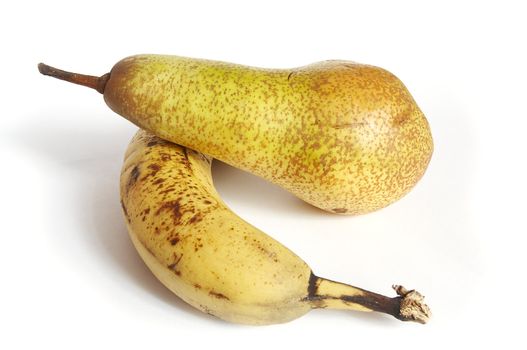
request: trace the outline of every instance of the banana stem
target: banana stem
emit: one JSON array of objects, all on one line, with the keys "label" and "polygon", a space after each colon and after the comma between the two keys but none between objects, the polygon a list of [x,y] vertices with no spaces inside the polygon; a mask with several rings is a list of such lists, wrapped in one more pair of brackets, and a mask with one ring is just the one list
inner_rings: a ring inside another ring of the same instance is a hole
[{"label": "banana stem", "polygon": [[76,84],[88,87],[94,89],[103,95],[105,88],[106,84],[110,76],[110,72],[100,77],[69,72],[52,67],[43,63],[38,63],[38,69],[41,74],[49,76]]},{"label": "banana stem", "polygon": [[418,292],[414,290],[408,290],[402,286],[394,285],[393,287],[398,296],[394,297],[389,297],[375,293],[349,285],[322,278],[312,275],[310,282],[309,294],[306,300],[310,302],[313,308],[325,308],[342,309],[364,311],[374,311],[389,314],[402,321],[415,321],[423,324],[427,322],[431,316],[431,312],[428,306],[424,302],[424,297]]}]

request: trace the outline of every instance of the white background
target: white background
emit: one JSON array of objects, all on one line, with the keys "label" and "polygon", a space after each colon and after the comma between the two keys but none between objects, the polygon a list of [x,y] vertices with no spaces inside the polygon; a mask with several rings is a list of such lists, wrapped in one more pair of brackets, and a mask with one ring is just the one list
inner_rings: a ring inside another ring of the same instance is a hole
[{"label": "white background", "polygon": [[[153,348],[304,348],[330,346],[406,349],[434,349],[525,344],[525,248],[527,119],[526,12],[518,2],[398,1],[242,2],[193,1],[189,5],[149,0],[144,2],[75,1],[5,2],[0,12],[1,53],[1,99],[0,156],[1,162],[0,349],[54,348],[58,349]],[[316,310],[288,324],[260,327],[232,325],[193,310],[164,288],[144,266],[127,237],[119,206],[118,179],[124,149],[136,128],[109,110],[97,92],[38,75],[36,64],[41,61],[62,68],[95,75],[106,73],[117,60],[135,53],[162,53],[222,60],[263,67],[294,67],[326,59],[347,59],[381,66],[401,77],[430,121],[435,143],[435,153],[425,177],[409,195],[382,211],[359,217],[339,217],[311,208],[277,187],[225,165],[214,165],[214,179],[225,200],[238,214],[284,243],[308,262],[317,274],[390,295],[392,282],[423,292],[435,315],[428,325],[404,323],[385,315],[325,310]]]}]

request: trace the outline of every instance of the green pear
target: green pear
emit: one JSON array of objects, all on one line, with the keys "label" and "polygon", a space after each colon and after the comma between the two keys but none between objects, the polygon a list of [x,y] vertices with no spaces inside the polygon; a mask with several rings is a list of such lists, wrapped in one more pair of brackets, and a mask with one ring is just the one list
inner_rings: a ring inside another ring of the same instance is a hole
[{"label": "green pear", "polygon": [[314,206],[339,214],[361,214],[382,208],[397,200],[410,191],[425,172],[433,152],[433,143],[428,122],[407,89],[397,77],[382,68],[345,61],[326,61],[292,69],[266,69],[208,60],[162,55],[138,55],[123,59],[114,66],[110,73],[97,77],[66,72],[43,64],[38,65],[41,73],[93,88],[100,92],[111,109],[138,126],[162,138],[206,154],[277,184]]}]

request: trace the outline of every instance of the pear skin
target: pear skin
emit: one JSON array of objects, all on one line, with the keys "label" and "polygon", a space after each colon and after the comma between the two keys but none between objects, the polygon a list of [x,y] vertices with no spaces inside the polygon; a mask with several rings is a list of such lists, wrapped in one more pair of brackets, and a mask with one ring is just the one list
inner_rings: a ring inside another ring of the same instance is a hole
[{"label": "pear skin", "polygon": [[206,154],[275,183],[312,205],[333,213],[355,215],[380,209],[398,200],[412,189],[425,172],[433,151],[433,142],[428,122],[407,89],[397,77],[382,68],[346,61],[325,61],[294,69],[264,69],[223,62],[173,56],[153,55],[138,55],[123,59],[112,68],[111,72],[98,78],[66,72],[40,64],[41,73],[91,87],[102,93],[106,102],[111,109],[140,127],[162,138]]}]

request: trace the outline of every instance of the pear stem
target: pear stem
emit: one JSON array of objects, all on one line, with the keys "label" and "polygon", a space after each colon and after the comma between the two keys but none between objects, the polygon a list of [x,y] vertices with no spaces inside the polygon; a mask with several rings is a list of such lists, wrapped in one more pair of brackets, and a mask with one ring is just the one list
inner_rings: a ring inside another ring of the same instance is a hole
[{"label": "pear stem", "polygon": [[401,286],[396,285],[392,286],[398,296],[394,297],[389,297],[375,293],[349,285],[318,277],[313,275],[310,281],[309,294],[305,301],[310,302],[313,308],[325,308],[342,309],[364,311],[374,311],[389,314],[402,321],[415,321],[423,324],[427,322],[431,316],[431,312],[428,306],[424,302],[424,297],[418,292],[414,290],[408,290]]},{"label": "pear stem", "polygon": [[94,76],[75,73],[62,70],[52,67],[43,63],[38,63],[38,69],[41,74],[49,76],[76,84],[88,87],[94,89],[103,95],[105,88],[106,84],[110,76],[110,72],[100,77]]}]

